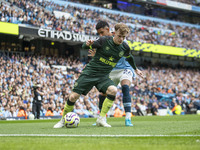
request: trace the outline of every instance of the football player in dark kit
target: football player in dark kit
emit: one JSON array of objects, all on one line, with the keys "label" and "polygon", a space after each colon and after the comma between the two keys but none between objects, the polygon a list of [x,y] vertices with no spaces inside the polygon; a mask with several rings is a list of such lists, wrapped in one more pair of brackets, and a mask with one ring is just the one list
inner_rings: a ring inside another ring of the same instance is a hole
[{"label": "football player in dark kit", "polygon": [[[117,92],[117,88],[114,83],[109,77],[109,74],[115,66],[121,57],[126,57],[126,59],[133,68],[133,69],[137,69],[132,55],[130,53],[130,48],[124,40],[128,35],[130,31],[127,25],[121,23],[115,24],[115,33],[114,37],[108,36],[101,37],[96,41],[89,40],[83,44],[82,48],[87,49],[91,48],[96,48],[96,54],[92,59],[87,65],[77,80],[74,85],[73,91],[70,95],[65,106],[62,119],[53,127],[58,128],[64,127],[64,121],[63,117],[69,112],[73,110],[75,102],[79,98],[81,94],[86,95],[92,88],[94,86],[101,92],[108,95],[104,101],[101,112],[99,117],[96,122],[97,126],[112,127],[104,119],[111,106],[112,106],[115,99],[115,96]],[[143,77],[143,73],[140,70],[139,74]]]},{"label": "football player in dark kit", "polygon": [[[125,112],[125,126],[132,127],[133,125],[131,122],[131,97],[129,92],[129,88],[132,82],[132,78],[135,77],[136,74],[138,74],[139,69],[135,69],[135,71],[128,62],[127,62],[125,57],[122,57],[117,63],[117,64],[110,73],[109,76],[115,84],[116,87],[120,82],[122,93],[123,97],[122,95],[123,104]],[[114,34],[114,32],[110,32],[109,24],[105,21],[101,20],[96,24],[96,28],[97,32],[100,36],[113,36]],[[101,113],[102,106],[106,96],[105,94],[100,93],[99,96],[99,109]],[[89,49],[89,53],[88,56],[95,56],[96,50],[94,49]],[[95,125],[96,125],[96,123],[92,124]]]}]

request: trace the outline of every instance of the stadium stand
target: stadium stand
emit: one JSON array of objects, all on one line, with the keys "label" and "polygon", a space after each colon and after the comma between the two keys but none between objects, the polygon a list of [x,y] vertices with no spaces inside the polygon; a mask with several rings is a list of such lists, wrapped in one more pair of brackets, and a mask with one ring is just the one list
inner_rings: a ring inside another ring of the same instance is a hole
[{"label": "stadium stand", "polygon": [[[200,50],[200,26],[187,23],[161,19],[128,13],[105,9],[92,6],[88,6],[66,1],[51,1],[35,0],[31,1],[23,0],[8,0],[0,2],[0,21],[29,26],[61,31],[69,31],[73,33],[92,35],[96,35],[95,24],[101,19],[107,20],[110,24],[112,29],[116,22],[124,22],[131,27],[132,32],[128,38],[128,40],[145,43],[149,43],[183,48],[188,49]],[[65,104],[65,100],[72,90],[72,86],[87,62],[81,60],[73,55],[66,57],[53,57],[42,55],[35,55],[27,57],[23,57],[18,55],[12,55],[8,56],[0,52],[0,118],[16,117],[21,114],[21,117],[30,116],[32,109],[33,99],[32,86],[37,83],[40,83],[45,94],[40,115],[45,116],[49,110],[51,115],[62,117],[61,116]],[[132,106],[132,113],[136,115],[146,115],[150,114],[159,115],[159,109],[166,109],[170,110],[174,108],[176,102],[181,105],[184,113],[194,113],[199,108],[200,102],[200,73],[198,69],[190,68],[185,68],[181,66],[174,67],[160,64],[151,65],[147,62],[141,66],[147,78],[144,80],[138,79],[134,80],[131,86]],[[83,117],[94,117],[99,113],[98,104],[98,91],[94,88],[86,97],[81,96],[75,107],[74,111]],[[113,116],[117,108],[123,112],[122,93],[119,85],[115,103],[107,115]],[[193,1],[181,0],[182,2],[198,5]],[[25,114],[21,113],[25,111]]]},{"label": "stadium stand", "polygon": [[[15,117],[24,109],[28,115],[31,113],[33,100],[32,87],[36,82],[41,84],[45,93],[40,116],[45,116],[46,112],[50,109],[52,110],[54,115],[60,115],[64,106],[66,97],[68,96],[72,89],[72,85],[83,68],[83,63],[71,57],[66,59],[62,58],[53,58],[47,57],[40,55],[42,56],[36,56],[24,58],[17,56],[13,56],[9,57],[5,56],[0,56],[0,67],[1,71],[0,80],[0,86],[1,118],[11,117]],[[200,89],[199,91],[200,83],[198,82],[200,79],[200,74],[198,70],[190,69],[183,69],[153,66],[150,67],[146,64],[143,69],[148,79],[142,80],[140,79],[134,80],[131,86],[132,104],[132,112],[137,115],[138,106],[144,114],[150,113],[154,103],[158,104],[158,109],[165,109],[167,108],[172,109],[174,105],[173,99],[181,105],[185,113],[191,113],[196,108],[196,103],[199,104]],[[81,96],[75,107],[75,112],[85,117],[92,117],[98,114],[98,92],[95,88],[85,97]],[[119,108],[123,113],[122,93],[120,87],[119,87],[115,103],[109,113],[110,117],[114,115],[114,109]],[[68,66],[74,69],[64,72],[51,66],[58,65]]]},{"label": "stadium stand", "polygon": [[[7,4],[1,3],[2,14],[0,17],[1,21],[4,21],[14,23],[20,23],[28,25],[36,26],[42,28],[58,30],[70,31],[73,33],[96,35],[95,25],[101,17],[110,22],[112,28],[117,19],[118,22],[126,22],[132,28],[132,32],[128,38],[128,40],[140,42],[144,43],[148,43],[178,47],[189,49],[193,49],[198,51],[200,48],[199,44],[200,38],[200,26],[185,23],[175,22],[171,23],[167,22],[160,19],[156,20],[152,20],[148,17],[144,18],[137,16],[138,17],[133,16],[129,13],[119,15],[117,11],[106,12],[102,12],[97,8],[91,6],[90,5],[91,9],[85,9],[86,5],[77,4],[76,6],[72,6],[69,2],[59,1],[52,2],[45,1],[41,2],[36,0],[32,2],[31,1],[27,2],[24,0],[20,1],[12,1],[9,7]],[[23,9],[23,13],[12,8],[13,5]],[[60,2],[62,5],[56,3]],[[65,16],[64,18],[59,16]]]}]

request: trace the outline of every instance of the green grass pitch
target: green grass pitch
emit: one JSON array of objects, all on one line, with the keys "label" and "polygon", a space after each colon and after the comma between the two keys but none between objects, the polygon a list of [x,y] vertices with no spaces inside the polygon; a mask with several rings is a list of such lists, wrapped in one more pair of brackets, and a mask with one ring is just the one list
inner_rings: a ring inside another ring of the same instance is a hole
[{"label": "green grass pitch", "polygon": [[69,128],[53,129],[53,125],[59,120],[30,120],[8,121],[0,121],[0,150],[72,150],[142,150],[200,150],[200,115],[185,115],[183,116],[156,116],[134,117],[132,119],[135,127],[125,127],[124,122],[124,118],[108,118],[108,123],[112,125],[112,128],[107,128],[92,126],[92,124],[97,120],[94,118],[81,118],[81,122],[79,128]]}]

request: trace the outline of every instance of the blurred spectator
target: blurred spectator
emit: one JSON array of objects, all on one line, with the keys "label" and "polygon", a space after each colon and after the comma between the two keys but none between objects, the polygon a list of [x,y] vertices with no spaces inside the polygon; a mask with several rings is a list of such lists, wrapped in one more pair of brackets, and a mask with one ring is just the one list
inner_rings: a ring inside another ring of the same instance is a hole
[{"label": "blurred spectator", "polygon": [[198,110],[200,110],[200,98],[198,98],[193,95],[191,99],[191,105],[194,105],[192,106]]},{"label": "blurred spectator", "polygon": [[16,116],[20,113],[17,114],[15,108],[16,107],[11,106],[10,109],[10,113],[9,111],[8,117],[18,117]]},{"label": "blurred spectator", "polygon": [[54,116],[54,115],[53,111],[51,107],[48,107],[48,109],[45,115],[46,116]]},{"label": "blurred spectator", "polygon": [[53,110],[53,115],[56,116],[60,116],[61,112],[59,109],[60,108],[55,108],[54,112]]},{"label": "blurred spectator", "polygon": [[120,110],[122,109],[120,109],[117,107],[116,106],[114,113],[114,117],[122,117],[123,116],[123,112]]},{"label": "blurred spectator", "polygon": [[157,115],[155,116],[159,115],[158,112],[158,105],[155,101],[152,105],[151,111],[152,115]]},{"label": "blurred spectator", "polygon": [[3,118],[3,114],[2,110],[3,110],[1,103],[0,106],[0,119]]},{"label": "blurred spectator", "polygon": [[23,106],[20,106],[19,113],[18,111],[17,117],[25,117],[27,120],[27,115],[25,111]]},{"label": "blurred spectator", "polygon": [[136,108],[137,115],[142,116],[144,116],[144,114],[141,110],[140,106],[141,106],[140,102],[137,102],[136,106],[135,104],[135,110]]},{"label": "blurred spectator", "polygon": [[171,110],[173,114],[180,115],[182,111],[182,107],[178,104],[177,103],[176,101],[175,104],[172,110]]}]

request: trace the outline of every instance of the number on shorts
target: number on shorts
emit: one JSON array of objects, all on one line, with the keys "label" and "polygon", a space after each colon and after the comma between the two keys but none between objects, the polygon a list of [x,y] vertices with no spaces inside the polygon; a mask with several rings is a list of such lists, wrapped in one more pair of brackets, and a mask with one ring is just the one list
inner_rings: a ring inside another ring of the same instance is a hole
[{"label": "number on shorts", "polygon": [[131,75],[131,71],[129,69],[125,69],[123,72],[123,74],[130,75]]}]

